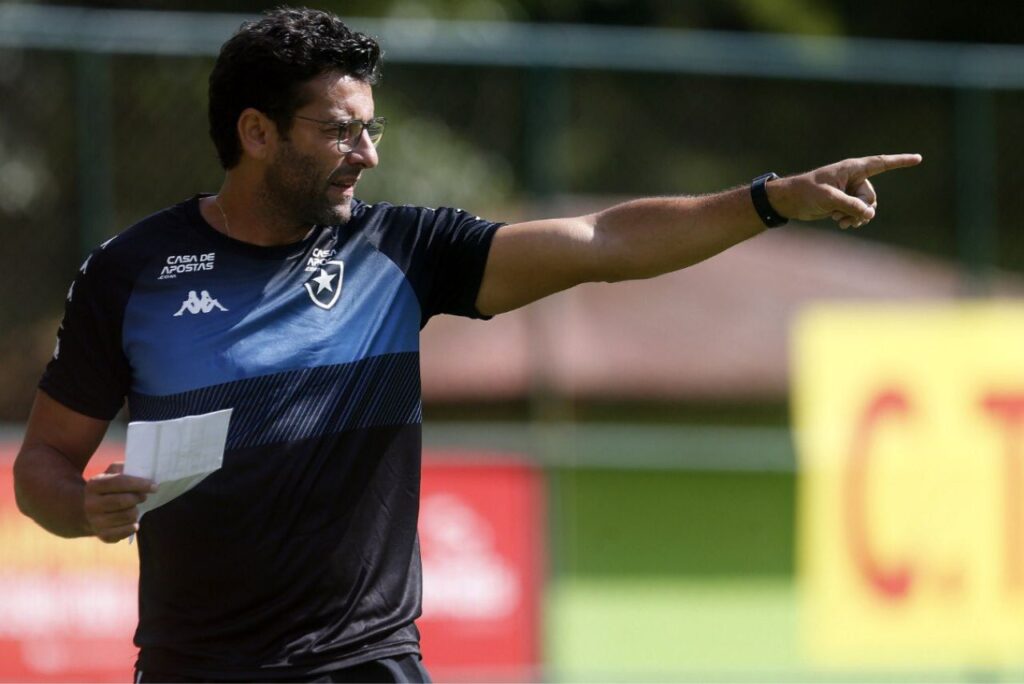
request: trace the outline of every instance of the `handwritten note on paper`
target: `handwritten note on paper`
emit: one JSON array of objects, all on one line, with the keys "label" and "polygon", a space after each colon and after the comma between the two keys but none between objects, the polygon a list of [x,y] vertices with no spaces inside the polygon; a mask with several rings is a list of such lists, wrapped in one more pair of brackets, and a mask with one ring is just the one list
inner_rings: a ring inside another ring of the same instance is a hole
[{"label": "handwritten note on paper", "polygon": [[158,491],[149,495],[146,501],[138,506],[140,516],[176,498],[198,484],[207,476],[221,467],[232,409],[227,409],[210,413],[162,421],[141,421],[128,423],[124,474],[147,478],[159,485]]}]

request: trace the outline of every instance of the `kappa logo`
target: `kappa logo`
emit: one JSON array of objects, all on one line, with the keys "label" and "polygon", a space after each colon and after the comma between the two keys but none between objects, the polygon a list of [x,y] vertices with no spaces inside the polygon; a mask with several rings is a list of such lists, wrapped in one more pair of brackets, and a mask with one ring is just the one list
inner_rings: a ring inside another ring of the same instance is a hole
[{"label": "kappa logo", "polygon": [[319,266],[317,275],[309,278],[304,286],[314,304],[323,309],[331,309],[337,302],[341,293],[344,267],[343,261],[331,260],[323,263]]},{"label": "kappa logo", "polygon": [[180,309],[174,315],[176,318],[182,316],[186,311],[192,314],[209,313],[215,309],[222,311],[228,311],[228,309],[219,303],[217,299],[212,298],[207,290],[201,290],[201,296],[197,295],[196,291],[192,290],[182,304]]}]

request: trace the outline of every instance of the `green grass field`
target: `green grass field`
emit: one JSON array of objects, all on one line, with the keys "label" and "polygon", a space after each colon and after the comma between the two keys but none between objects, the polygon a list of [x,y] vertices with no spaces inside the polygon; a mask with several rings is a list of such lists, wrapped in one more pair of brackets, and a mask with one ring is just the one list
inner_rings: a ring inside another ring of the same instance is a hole
[{"label": "green grass field", "polygon": [[563,469],[551,471],[552,572],[547,594],[546,655],[552,679],[571,681],[649,681],[689,679],[786,679],[798,671],[797,614],[793,576],[794,478],[792,473],[713,472],[680,470]]},{"label": "green grass field", "polygon": [[800,670],[797,639],[797,615],[793,584],[785,580],[699,580],[643,578],[639,580],[617,579],[574,579],[554,582],[548,591],[548,661],[554,679],[568,681],[652,681],[688,679],[787,679]]}]

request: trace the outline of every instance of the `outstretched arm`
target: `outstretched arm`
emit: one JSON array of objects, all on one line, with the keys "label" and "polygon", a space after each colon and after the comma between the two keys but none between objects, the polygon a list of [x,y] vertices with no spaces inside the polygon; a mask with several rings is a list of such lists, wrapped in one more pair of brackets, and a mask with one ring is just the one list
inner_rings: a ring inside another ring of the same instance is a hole
[{"label": "outstretched arm", "polygon": [[[695,264],[761,232],[765,228],[752,203],[748,186],[704,196],[641,199],[614,206],[599,213],[576,217],[533,221],[501,227],[494,237],[477,302],[478,311],[487,315],[508,311],[580,283],[648,278]],[[788,218],[806,221],[832,217],[841,228],[858,227],[874,219],[878,199],[869,178],[885,171],[919,164],[922,158],[914,153],[849,159],[794,176],[769,181],[766,187],[769,202],[778,213]]]}]

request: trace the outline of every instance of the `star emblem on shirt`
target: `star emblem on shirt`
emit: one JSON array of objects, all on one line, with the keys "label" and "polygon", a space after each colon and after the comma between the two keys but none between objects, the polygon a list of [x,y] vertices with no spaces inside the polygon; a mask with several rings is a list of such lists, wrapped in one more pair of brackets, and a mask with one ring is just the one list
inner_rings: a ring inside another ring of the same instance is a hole
[{"label": "star emblem on shirt", "polygon": [[312,271],[315,275],[311,274],[303,285],[313,304],[322,309],[329,310],[338,302],[343,289],[344,267],[343,260],[331,259],[318,264]]},{"label": "star emblem on shirt", "polygon": [[332,282],[337,274],[329,274],[326,270],[321,268],[320,271],[319,276],[310,280],[318,284],[317,293],[318,294],[324,290],[331,292],[333,292]]}]

